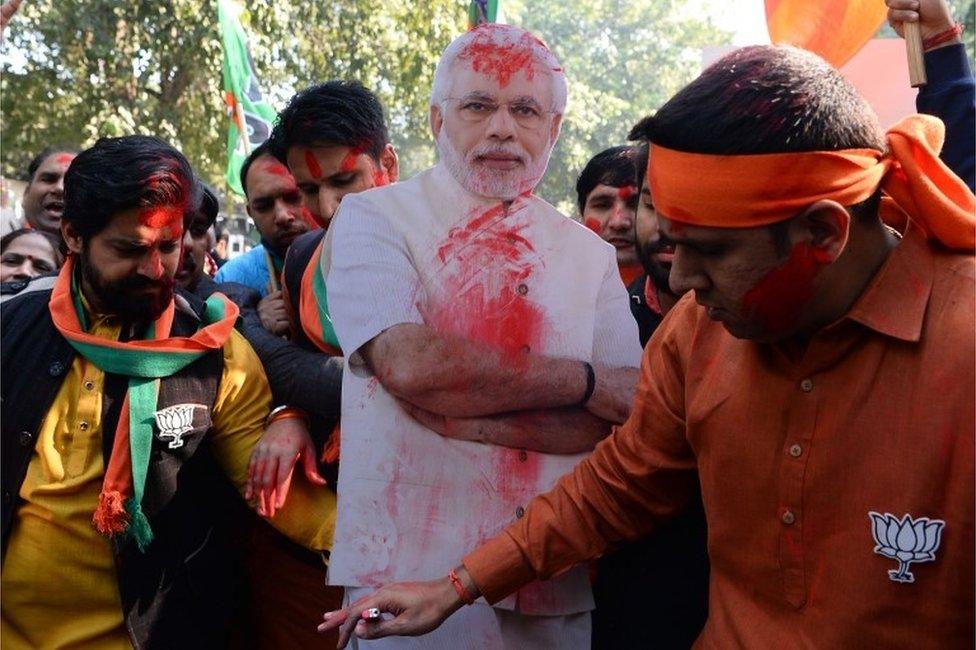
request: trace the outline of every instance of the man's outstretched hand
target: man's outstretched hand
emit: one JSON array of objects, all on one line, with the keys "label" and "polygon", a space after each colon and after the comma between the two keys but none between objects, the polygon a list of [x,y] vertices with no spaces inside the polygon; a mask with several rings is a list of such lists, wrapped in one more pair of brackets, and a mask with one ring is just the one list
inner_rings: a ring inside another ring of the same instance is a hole
[{"label": "man's outstretched hand", "polygon": [[[452,614],[463,605],[457,591],[448,577],[426,582],[407,582],[387,585],[343,609],[323,614],[324,622],[318,626],[318,631],[323,632],[339,628],[339,648],[345,648],[352,634],[362,639],[374,639],[389,636],[418,636],[436,629]],[[477,593],[470,578],[462,567],[457,570],[458,576],[472,597],[477,597]],[[363,613],[372,608],[378,609],[383,615],[379,620],[368,621],[363,618]]]}]

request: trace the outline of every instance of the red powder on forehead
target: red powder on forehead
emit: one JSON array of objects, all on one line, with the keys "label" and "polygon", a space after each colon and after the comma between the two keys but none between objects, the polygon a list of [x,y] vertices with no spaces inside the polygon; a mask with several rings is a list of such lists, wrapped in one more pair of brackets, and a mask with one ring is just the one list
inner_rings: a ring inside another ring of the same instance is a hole
[{"label": "red powder on forehead", "polygon": [[67,165],[71,163],[76,156],[70,153],[61,153],[56,155],[55,159],[57,163]]},{"label": "red powder on forehead", "polygon": [[798,243],[794,247],[785,263],[769,272],[751,289],[745,295],[742,300],[742,308],[745,318],[758,320],[768,332],[785,332],[796,324],[802,307],[813,296],[813,281],[826,264],[822,251],[811,249],[807,243]]},{"label": "red powder on forehead", "polygon": [[359,147],[352,147],[340,163],[340,172],[347,173],[355,170],[359,157],[363,152]]},{"label": "red powder on forehead", "polygon": [[622,200],[626,200],[633,196],[636,192],[636,187],[632,185],[629,185],[618,188],[618,197]]},{"label": "red powder on forehead", "polygon": [[[534,64],[537,59],[542,58],[548,50],[544,43],[527,32],[523,34],[514,42],[499,43],[493,36],[500,28],[493,25],[486,25],[476,29],[474,40],[458,55],[458,59],[470,61],[474,71],[478,72],[495,81],[503,88],[508,85],[513,76],[521,71],[530,82],[534,76]],[[560,68],[553,66],[552,71],[561,72]]]},{"label": "red powder on forehead", "polygon": [[323,172],[321,167],[313,152],[307,150],[304,154],[304,159],[310,174],[311,174],[314,179],[321,179],[323,175]]},{"label": "red powder on forehead", "polygon": [[166,227],[182,230],[182,224],[184,213],[183,207],[179,206],[167,205],[169,206],[154,206],[143,209],[139,215],[139,219],[142,224],[152,228],[159,229]]},{"label": "red powder on forehead", "polygon": [[602,225],[597,219],[591,218],[585,220],[584,225],[595,233],[600,234],[602,230]]},{"label": "red powder on forehead", "polygon": [[261,169],[266,172],[278,176],[285,177],[291,180],[292,176],[288,168],[275,159],[269,158],[262,160]]},{"label": "red powder on forehead", "polygon": [[308,223],[314,228],[324,228],[325,224],[318,221],[314,215],[309,211],[307,207],[303,206],[302,209],[302,216],[304,220]]}]

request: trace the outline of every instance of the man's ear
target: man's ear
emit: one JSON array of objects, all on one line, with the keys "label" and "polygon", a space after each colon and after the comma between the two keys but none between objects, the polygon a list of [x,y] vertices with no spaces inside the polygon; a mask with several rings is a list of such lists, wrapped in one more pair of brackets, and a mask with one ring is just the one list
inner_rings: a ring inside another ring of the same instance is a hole
[{"label": "man's ear", "polygon": [[809,245],[814,259],[824,264],[833,264],[845,250],[849,238],[851,223],[851,215],[841,204],[831,200],[819,200],[810,206],[794,219],[790,227],[791,241],[796,242],[806,241]]},{"label": "man's ear", "polygon": [[395,149],[392,144],[387,144],[381,153],[380,158],[380,164],[385,171],[390,182],[392,183],[398,181],[399,169],[398,157]]},{"label": "man's ear", "polygon": [[550,127],[550,143],[555,143],[560,133],[561,128],[561,124],[563,116],[562,114],[557,114],[553,116],[553,118]]},{"label": "man's ear", "polygon": [[440,107],[431,103],[429,113],[429,123],[435,142],[438,139],[440,131],[443,125],[443,116]]},{"label": "man's ear", "polygon": [[80,254],[83,247],[83,239],[71,223],[62,218],[60,225],[61,234],[69,251],[76,254]]}]

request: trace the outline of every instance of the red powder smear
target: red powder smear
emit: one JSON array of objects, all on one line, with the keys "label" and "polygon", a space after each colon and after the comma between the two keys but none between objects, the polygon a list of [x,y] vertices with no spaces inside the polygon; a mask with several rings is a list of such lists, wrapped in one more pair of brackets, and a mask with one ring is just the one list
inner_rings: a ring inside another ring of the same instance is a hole
[{"label": "red powder smear", "polygon": [[636,187],[632,185],[629,185],[618,188],[618,197],[622,200],[626,201],[627,200],[636,193]]},{"label": "red powder smear", "polygon": [[302,216],[305,221],[314,228],[324,228],[325,224],[317,220],[315,216],[309,211],[307,207],[303,206],[302,209]]},{"label": "red powder smear", "polygon": [[432,315],[433,324],[437,329],[487,344],[511,356],[513,363],[517,364],[526,352],[539,351],[545,327],[544,314],[531,298],[530,278],[538,261],[533,245],[520,234],[526,224],[518,224],[516,215],[499,204],[464,225],[453,228],[438,249],[439,259],[445,264],[442,273],[442,287],[447,300]]},{"label": "red powder smear", "polygon": [[385,169],[375,170],[374,168],[373,173],[373,183],[374,187],[381,187],[390,184],[389,176]]},{"label": "red powder smear", "polygon": [[526,42],[527,35],[522,37],[517,44],[500,44],[493,41],[490,28],[479,28],[473,41],[458,55],[458,59],[471,61],[472,69],[498,82],[499,87],[504,88],[515,74],[522,71],[528,81],[532,81],[534,74],[534,57],[531,40]]},{"label": "red powder smear", "polygon": [[[349,151],[340,164],[340,172],[347,173],[355,170],[359,156],[364,152],[357,147],[352,147]],[[322,175],[320,171],[318,175]]]},{"label": "red powder smear", "polygon": [[599,235],[602,230],[602,225],[597,219],[589,218],[585,220],[584,225],[595,233]]},{"label": "red powder smear", "polygon": [[184,214],[183,208],[179,206],[167,205],[169,206],[155,206],[143,209],[139,215],[140,222],[144,225],[157,229],[163,228],[168,226],[182,230],[182,222]]},{"label": "red powder smear", "polygon": [[304,158],[310,174],[316,179],[321,179],[323,175],[322,168],[312,151],[305,151]]},{"label": "red powder smear", "polygon": [[793,248],[786,262],[782,265],[772,270],[744,295],[742,302],[742,309],[745,317],[758,319],[768,332],[782,332],[791,328],[796,322],[802,307],[813,295],[813,281],[827,262],[821,250],[812,250],[807,243],[798,243]]},{"label": "red powder smear", "polygon": [[276,160],[272,159],[263,160],[262,169],[266,172],[278,176],[279,176],[294,180],[288,168]]},{"label": "red powder smear", "polygon": [[56,155],[55,159],[57,163],[67,165],[71,163],[75,157],[75,154],[65,153],[61,153]]}]

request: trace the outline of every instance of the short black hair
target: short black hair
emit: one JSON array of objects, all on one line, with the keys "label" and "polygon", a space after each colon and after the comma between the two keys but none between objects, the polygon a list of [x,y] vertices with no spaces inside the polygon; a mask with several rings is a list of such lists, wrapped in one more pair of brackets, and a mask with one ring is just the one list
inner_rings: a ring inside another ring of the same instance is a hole
[{"label": "short black hair", "polygon": [[579,211],[583,212],[587,197],[597,185],[603,184],[615,187],[622,187],[634,184],[636,174],[634,146],[621,145],[609,148],[597,154],[589,160],[576,181],[576,189]]},{"label": "short black hair", "polygon": [[101,138],[90,148],[83,151],[74,159],[65,176],[63,220],[71,224],[84,239],[100,233],[117,213],[131,208],[172,205],[184,206],[184,229],[200,203],[199,196],[200,186],[188,161],[179,151],[161,139],[151,136],[132,135],[114,138]]},{"label": "short black hair", "polygon": [[200,199],[198,211],[206,217],[210,225],[215,224],[219,211],[219,202],[217,197],[215,191],[206,184],[200,183]]},{"label": "short black hair", "polygon": [[288,150],[293,146],[322,146],[337,145],[351,147],[369,154],[377,161],[389,141],[382,105],[377,96],[357,81],[343,80],[333,80],[306,88],[292,97],[278,118],[270,138],[275,156],[284,161]]},{"label": "short black hair", "polygon": [[27,183],[32,182],[35,174],[42,164],[52,155],[59,153],[79,154],[79,148],[71,146],[48,146],[36,155],[30,162],[27,168]]},{"label": "short black hair", "polygon": [[253,162],[262,156],[269,155],[273,155],[271,141],[266,141],[251,151],[242,164],[240,172],[240,178],[241,188],[247,198],[247,191],[246,178],[249,170]]},{"label": "short black hair", "polygon": [[0,238],[0,255],[4,252],[11,243],[23,236],[32,234],[42,236],[52,248],[57,266],[60,267],[63,262],[64,256],[61,250],[62,243],[60,238],[49,232],[31,228],[21,228],[12,231]]},{"label": "short black hair", "polygon": [[[717,61],[675,95],[652,116],[643,119],[632,129],[629,137],[683,152],[722,155],[737,155],[868,149],[886,152],[885,140],[876,115],[850,82],[821,58],[809,52],[790,46],[748,46],[735,51]],[[851,212],[872,219],[876,218],[880,192],[855,206],[847,206]]]}]

